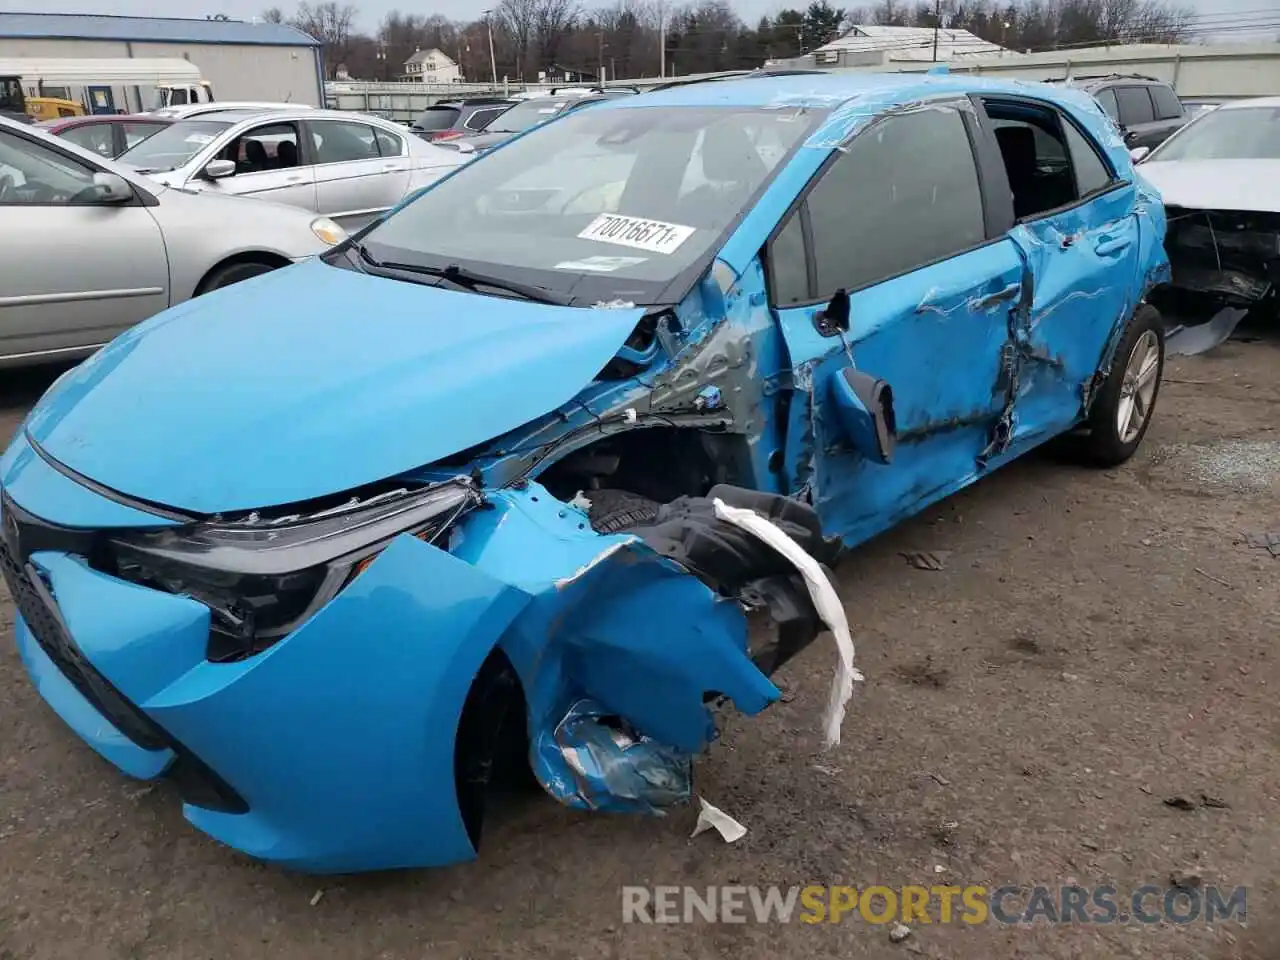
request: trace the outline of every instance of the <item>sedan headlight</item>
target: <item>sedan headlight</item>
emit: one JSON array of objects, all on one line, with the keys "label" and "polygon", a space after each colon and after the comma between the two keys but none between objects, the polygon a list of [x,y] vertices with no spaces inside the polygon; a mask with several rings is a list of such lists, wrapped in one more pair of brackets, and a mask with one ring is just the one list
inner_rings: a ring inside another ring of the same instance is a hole
[{"label": "sedan headlight", "polygon": [[418,490],[399,489],[314,511],[270,518],[254,512],[239,518],[216,518],[182,527],[125,533],[109,539],[112,573],[120,578],[196,599],[210,608],[212,615],[209,660],[234,660],[260,651],[291,631],[331,599],[395,536],[407,532],[431,544],[440,540],[455,520],[483,501],[469,478],[460,478]]},{"label": "sedan headlight", "polygon": [[342,242],[348,237],[345,229],[328,217],[320,217],[313,220],[310,225],[313,233],[322,241],[332,246]]}]

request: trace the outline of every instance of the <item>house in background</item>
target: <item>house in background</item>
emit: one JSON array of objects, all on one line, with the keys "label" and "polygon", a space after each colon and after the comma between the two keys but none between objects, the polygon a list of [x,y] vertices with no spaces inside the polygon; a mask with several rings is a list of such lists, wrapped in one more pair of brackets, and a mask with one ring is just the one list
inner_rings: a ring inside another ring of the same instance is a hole
[{"label": "house in background", "polygon": [[437,48],[416,51],[404,64],[404,72],[401,79],[412,82],[433,83],[456,83],[462,81],[461,71],[456,61]]},{"label": "house in background", "polygon": [[891,70],[896,63],[946,62],[999,55],[1006,51],[1001,46],[984,40],[965,30],[945,28],[868,25],[853,25],[844,35],[806,55],[796,58],[766,61],[766,68],[828,68],[883,67]]}]

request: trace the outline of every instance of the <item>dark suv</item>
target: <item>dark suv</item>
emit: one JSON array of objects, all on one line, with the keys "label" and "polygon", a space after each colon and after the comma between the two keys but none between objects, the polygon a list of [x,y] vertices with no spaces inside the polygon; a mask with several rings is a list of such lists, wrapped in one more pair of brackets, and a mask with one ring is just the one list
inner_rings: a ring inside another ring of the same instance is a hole
[{"label": "dark suv", "polygon": [[1154,149],[1190,119],[1171,85],[1153,78],[1139,75],[1074,76],[1069,82],[1094,96],[1109,116],[1118,123],[1128,148],[1146,147]]},{"label": "dark suv", "polygon": [[410,128],[413,132],[430,141],[449,140],[478,133],[486,128],[490,122],[511,107],[515,101],[496,97],[478,97],[465,99],[441,101],[428,108],[412,123]]}]

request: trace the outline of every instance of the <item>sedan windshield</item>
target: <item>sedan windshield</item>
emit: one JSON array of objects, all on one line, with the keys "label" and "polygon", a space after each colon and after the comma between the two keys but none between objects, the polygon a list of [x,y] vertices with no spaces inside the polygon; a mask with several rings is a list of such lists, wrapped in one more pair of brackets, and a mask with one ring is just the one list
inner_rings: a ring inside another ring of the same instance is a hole
[{"label": "sedan windshield", "polygon": [[206,119],[175,122],[122,154],[118,160],[146,172],[161,172],[173,170],[182,166],[233,124],[229,121]]},{"label": "sedan windshield", "polygon": [[1280,107],[1219,108],[1204,114],[1152,154],[1151,161],[1238,159],[1280,159]]},{"label": "sedan windshield", "polygon": [[822,111],[795,112],[754,108],[627,108],[578,110],[544,129],[530,133],[459,169],[366,235],[362,245],[379,262],[432,267],[470,263],[487,274],[533,283],[563,294],[582,294],[575,286],[585,275],[601,282],[589,284],[592,294],[641,302],[646,295],[654,295],[701,258],[744,211],[809,129],[821,120]]}]

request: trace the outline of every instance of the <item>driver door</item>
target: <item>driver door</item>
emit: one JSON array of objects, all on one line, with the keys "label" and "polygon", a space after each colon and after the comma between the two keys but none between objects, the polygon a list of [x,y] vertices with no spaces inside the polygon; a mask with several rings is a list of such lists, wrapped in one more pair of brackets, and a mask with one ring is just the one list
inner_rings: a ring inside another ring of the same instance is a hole
[{"label": "driver door", "polygon": [[75,197],[92,184],[97,167],[40,140],[6,129],[0,131],[0,213],[5,228],[0,233],[0,256],[5,280],[0,289],[0,359],[68,354],[97,347],[128,327],[169,306],[169,277],[167,257],[159,227],[142,202],[104,204]]},{"label": "driver door", "polygon": [[[972,143],[977,128],[966,106],[932,102],[928,107],[891,114],[861,131],[824,166],[769,243],[770,293],[790,357],[792,388],[785,456],[789,493],[809,492],[825,531],[858,543],[965,484],[979,473],[990,433],[1001,412],[1000,374],[1002,349],[1008,337],[1009,311],[1018,301],[1023,267],[1015,247],[1004,235],[1012,216],[1006,199],[1003,212],[983,193]],[[866,455],[842,414],[838,385],[850,367],[888,384],[893,396],[897,444],[888,464]],[[825,320],[825,309],[838,289],[848,292],[849,326],[844,337]]]}]

